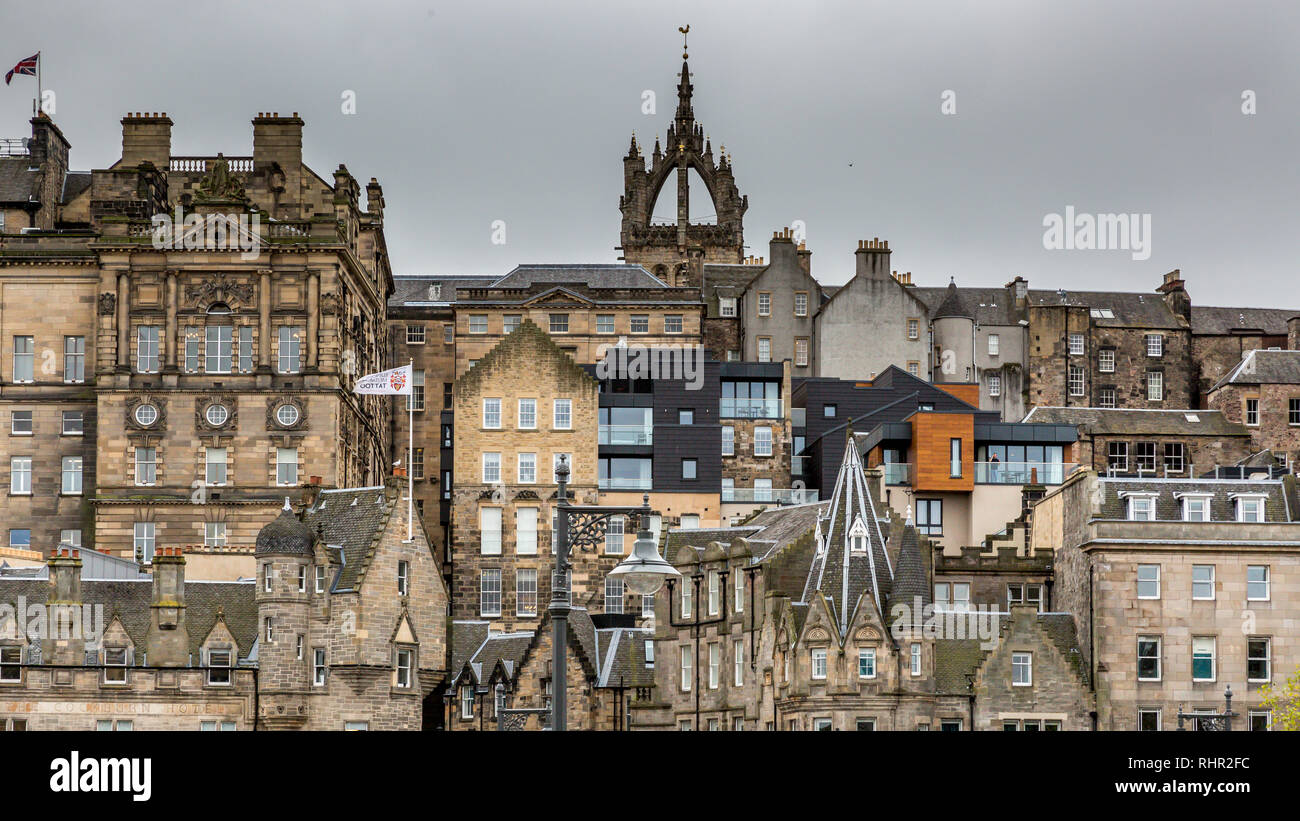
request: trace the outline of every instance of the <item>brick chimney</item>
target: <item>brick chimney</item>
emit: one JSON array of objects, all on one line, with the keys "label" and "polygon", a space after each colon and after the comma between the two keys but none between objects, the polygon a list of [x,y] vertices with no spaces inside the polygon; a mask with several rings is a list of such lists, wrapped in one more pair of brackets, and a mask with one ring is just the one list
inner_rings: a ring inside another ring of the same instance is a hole
[{"label": "brick chimney", "polygon": [[31,119],[32,137],[29,143],[30,165],[40,170],[35,193],[37,201],[36,209],[31,216],[31,226],[44,230],[53,230],[68,168],[70,145],[58,127],[43,111]]},{"label": "brick chimney", "polygon": [[860,240],[856,252],[856,261],[855,276],[863,276],[873,279],[885,280],[891,278],[890,259],[890,252],[887,241],[874,238],[870,240]]},{"label": "brick chimney", "polygon": [[181,666],[189,663],[189,640],[185,625],[185,561],[183,549],[179,547],[166,547],[158,549],[153,558],[153,590],[151,607],[151,621],[147,642],[147,652],[151,664],[162,666]]},{"label": "brick chimney", "polygon": [[1166,303],[1172,312],[1185,317],[1190,323],[1191,315],[1191,299],[1185,288],[1185,283],[1180,274],[1180,269],[1176,269],[1164,275],[1162,285],[1156,290],[1163,294]]},{"label": "brick chimney", "polygon": [[171,149],[171,132],[173,121],[164,113],[136,113],[125,116],[121,121],[122,129],[122,155],[120,166],[137,166],[144,162],[148,162],[154,165],[156,169],[166,171],[170,165]]},{"label": "brick chimney", "polygon": [[1288,333],[1287,334],[1287,348],[1290,350],[1300,350],[1300,316],[1296,316],[1288,319],[1287,324]]},{"label": "brick chimney", "polygon": [[806,248],[805,242],[800,242],[797,248],[797,252],[799,263],[805,274],[811,276],[811,265],[810,260],[812,252]]}]

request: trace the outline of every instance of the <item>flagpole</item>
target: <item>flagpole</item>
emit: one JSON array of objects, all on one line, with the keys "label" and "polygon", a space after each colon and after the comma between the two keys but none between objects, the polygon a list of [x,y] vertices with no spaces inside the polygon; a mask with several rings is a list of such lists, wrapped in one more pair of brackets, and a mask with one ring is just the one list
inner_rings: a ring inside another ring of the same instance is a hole
[{"label": "flagpole", "polygon": [[408,403],[408,457],[407,461],[408,491],[408,542],[413,541],[413,457],[414,453],[413,440],[413,412],[414,408],[413,357],[409,361],[412,382],[410,386],[411,393]]},{"label": "flagpole", "polygon": [[43,91],[41,73],[42,67],[41,52],[37,51],[37,58],[38,97],[35,103],[35,109],[34,114],[38,116],[43,112],[43,108],[41,104],[42,94]]}]

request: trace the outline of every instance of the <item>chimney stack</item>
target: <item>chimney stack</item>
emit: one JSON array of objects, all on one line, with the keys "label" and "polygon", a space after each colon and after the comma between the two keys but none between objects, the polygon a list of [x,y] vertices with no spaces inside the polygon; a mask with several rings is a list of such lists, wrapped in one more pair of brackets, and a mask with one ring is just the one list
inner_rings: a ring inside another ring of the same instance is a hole
[{"label": "chimney stack", "polygon": [[890,259],[890,252],[887,241],[874,238],[870,240],[860,240],[856,252],[856,261],[855,276],[863,276],[873,279],[886,280],[891,278]]},{"label": "chimney stack", "polygon": [[789,228],[785,228],[775,233],[769,243],[770,258],[772,266],[779,268],[790,268],[795,267],[799,264],[795,245],[793,241],[793,231]]},{"label": "chimney stack", "polygon": [[144,162],[150,162],[157,170],[164,171],[169,169],[171,153],[171,131],[173,122],[165,113],[136,113],[122,117],[122,154],[120,165],[130,167],[137,166]]},{"label": "chimney stack", "polygon": [[1288,333],[1287,334],[1287,348],[1290,350],[1300,350],[1300,316],[1296,316],[1288,319],[1287,324]]},{"label": "chimney stack", "polygon": [[282,117],[277,113],[260,112],[253,122],[254,171],[261,172],[274,164],[283,175],[284,191],[279,200],[282,213],[274,216],[293,218],[300,216],[302,200],[302,131],[304,122],[295,111],[291,117]]},{"label": "chimney stack", "polygon": [[806,243],[801,241],[798,245],[796,251],[800,266],[806,275],[811,276],[811,264],[810,266],[811,251],[806,248]]},{"label": "chimney stack", "polygon": [[81,584],[82,562],[79,549],[66,545],[61,545],[52,551],[47,563],[50,589],[46,603],[48,636],[42,641],[42,657],[50,664],[80,665],[85,663],[85,622],[83,618]]},{"label": "chimney stack", "polygon": [[1164,275],[1162,284],[1156,291],[1163,294],[1165,301],[1171,311],[1182,316],[1190,322],[1191,316],[1191,301],[1180,273],[1180,269],[1176,269]]},{"label": "chimney stack", "polygon": [[185,559],[183,549],[179,547],[164,547],[158,549],[153,558],[153,591],[151,607],[152,618],[147,641],[147,651],[151,664],[159,666],[183,666],[189,662],[189,647],[188,636],[185,626]]},{"label": "chimney stack", "polygon": [[1018,275],[1010,282],[1004,286],[1010,290],[1014,306],[1018,309],[1026,308],[1028,304],[1028,281],[1023,277]]}]

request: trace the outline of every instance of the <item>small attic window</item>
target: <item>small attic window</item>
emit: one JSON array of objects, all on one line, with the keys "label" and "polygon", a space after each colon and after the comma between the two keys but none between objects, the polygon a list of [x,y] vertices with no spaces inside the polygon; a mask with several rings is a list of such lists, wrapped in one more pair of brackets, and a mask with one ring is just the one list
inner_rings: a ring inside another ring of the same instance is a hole
[{"label": "small attic window", "polygon": [[1195,423],[1200,421],[1198,414],[1184,414],[1186,421]]},{"label": "small attic window", "polygon": [[867,530],[861,518],[858,518],[850,530],[849,535],[850,549],[852,553],[867,553],[868,537]]}]

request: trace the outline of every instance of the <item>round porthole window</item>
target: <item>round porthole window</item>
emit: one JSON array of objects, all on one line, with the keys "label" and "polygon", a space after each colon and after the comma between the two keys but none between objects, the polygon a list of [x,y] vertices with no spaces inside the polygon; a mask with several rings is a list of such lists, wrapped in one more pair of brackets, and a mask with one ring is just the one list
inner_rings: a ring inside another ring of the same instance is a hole
[{"label": "round porthole window", "polygon": [[159,413],[156,407],[151,404],[141,404],[136,409],[134,414],[135,420],[139,425],[147,427],[153,424],[158,418]]},{"label": "round porthole window", "polygon": [[298,408],[291,404],[280,405],[276,413],[277,421],[283,426],[288,427],[297,423],[300,416]]},{"label": "round porthole window", "polygon": [[214,427],[219,427],[223,425],[229,417],[229,413],[226,407],[221,404],[213,404],[207,408],[205,416],[208,424]]}]

